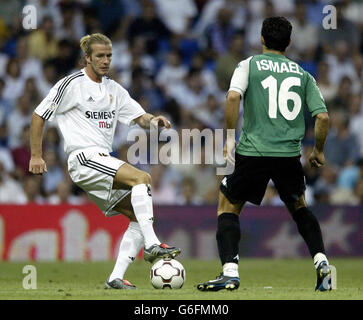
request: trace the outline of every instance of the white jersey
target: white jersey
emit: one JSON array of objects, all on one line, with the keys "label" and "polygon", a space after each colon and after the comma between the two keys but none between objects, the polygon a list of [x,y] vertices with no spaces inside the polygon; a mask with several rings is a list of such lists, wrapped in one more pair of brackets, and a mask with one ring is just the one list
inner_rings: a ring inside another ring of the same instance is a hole
[{"label": "white jersey", "polygon": [[56,117],[58,125],[64,139],[64,150],[68,156],[74,151],[91,147],[100,147],[111,152],[113,139],[117,121],[127,125],[133,124],[133,120],[146,113],[143,109],[129,94],[122,86],[113,80],[107,77],[103,77],[101,83],[97,83],[89,78],[83,69],[61,80],[52,88],[48,94],[35,110],[36,113],[44,119],[51,121]]}]

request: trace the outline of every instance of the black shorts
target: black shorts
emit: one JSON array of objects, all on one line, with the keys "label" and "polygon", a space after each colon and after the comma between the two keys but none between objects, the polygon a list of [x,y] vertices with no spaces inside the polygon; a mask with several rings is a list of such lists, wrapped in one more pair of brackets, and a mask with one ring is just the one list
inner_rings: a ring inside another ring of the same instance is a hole
[{"label": "black shorts", "polygon": [[268,157],[246,156],[235,153],[235,169],[233,173],[224,177],[220,186],[220,190],[227,198],[230,202],[234,204],[248,201],[259,206],[265,194],[267,185],[270,179],[273,181],[282,201],[286,203],[296,202],[306,189],[303,169],[300,160],[300,156],[294,157]]}]

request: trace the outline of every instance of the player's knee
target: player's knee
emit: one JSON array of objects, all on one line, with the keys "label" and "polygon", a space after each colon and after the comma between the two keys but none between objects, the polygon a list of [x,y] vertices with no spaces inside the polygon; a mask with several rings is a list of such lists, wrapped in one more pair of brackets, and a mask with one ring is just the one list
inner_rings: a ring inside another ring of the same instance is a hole
[{"label": "player's knee", "polygon": [[301,195],[298,200],[294,202],[285,202],[285,204],[289,212],[292,214],[302,208],[307,208],[307,203],[306,203],[304,195]]},{"label": "player's knee", "polygon": [[217,213],[218,216],[226,212],[229,212],[239,216],[244,203],[234,204],[231,203],[221,191],[219,193],[219,197]]},{"label": "player's knee", "polygon": [[151,175],[146,172],[143,171],[137,175],[134,176],[132,180],[132,186],[134,186],[140,184],[151,184]]},{"label": "player's knee", "polygon": [[144,181],[141,183],[149,184],[150,186],[151,182],[151,177],[149,173],[144,172],[142,179]]},{"label": "player's knee", "polygon": [[296,210],[293,210],[291,213],[291,215],[294,221],[297,222],[301,220],[311,219],[315,219],[315,217],[311,211],[306,207],[302,207]]}]

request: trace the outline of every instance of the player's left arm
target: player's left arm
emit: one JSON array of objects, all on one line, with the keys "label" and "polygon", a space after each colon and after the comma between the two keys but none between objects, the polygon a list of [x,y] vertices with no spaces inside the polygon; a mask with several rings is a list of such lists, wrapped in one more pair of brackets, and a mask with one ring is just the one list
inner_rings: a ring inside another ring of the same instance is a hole
[{"label": "player's left arm", "polygon": [[139,126],[145,129],[164,127],[168,129],[172,126],[169,120],[165,117],[161,115],[157,116],[153,116],[152,114],[146,113],[133,120],[139,125]]}]

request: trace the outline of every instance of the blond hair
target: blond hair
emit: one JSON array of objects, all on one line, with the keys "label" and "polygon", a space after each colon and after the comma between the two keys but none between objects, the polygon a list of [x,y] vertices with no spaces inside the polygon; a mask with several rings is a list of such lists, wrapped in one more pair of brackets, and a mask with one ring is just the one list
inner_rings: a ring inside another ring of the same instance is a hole
[{"label": "blond hair", "polygon": [[81,38],[80,42],[80,46],[84,54],[88,55],[89,56],[91,55],[92,51],[91,45],[96,43],[101,44],[109,45],[112,46],[112,43],[110,39],[106,36],[100,33],[93,33],[95,34],[87,35]]}]

